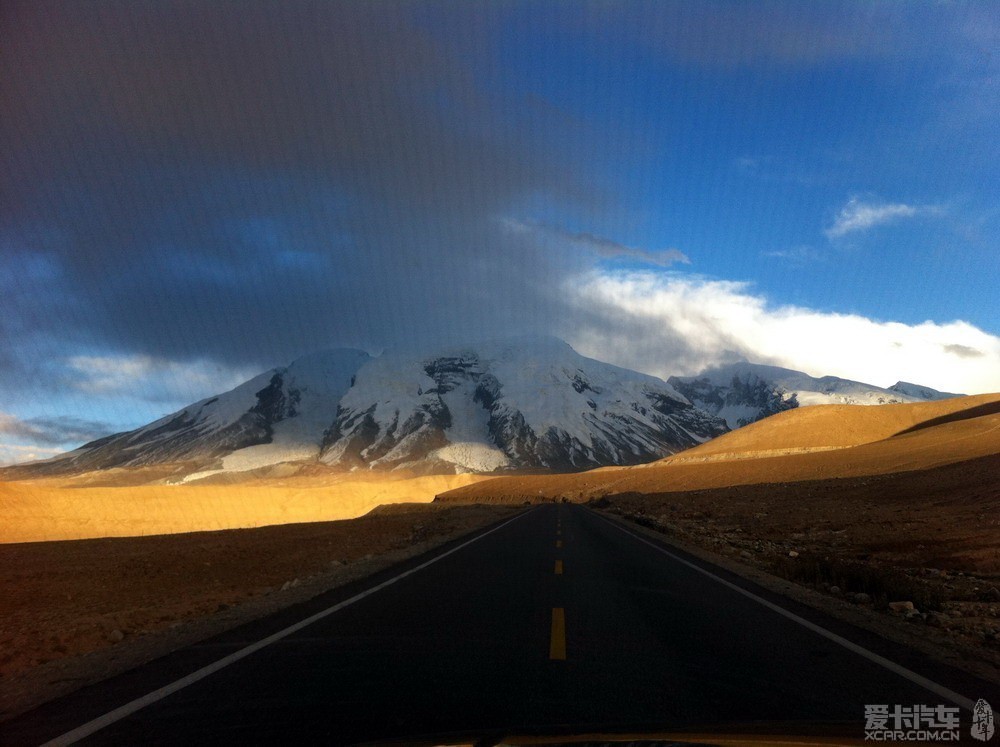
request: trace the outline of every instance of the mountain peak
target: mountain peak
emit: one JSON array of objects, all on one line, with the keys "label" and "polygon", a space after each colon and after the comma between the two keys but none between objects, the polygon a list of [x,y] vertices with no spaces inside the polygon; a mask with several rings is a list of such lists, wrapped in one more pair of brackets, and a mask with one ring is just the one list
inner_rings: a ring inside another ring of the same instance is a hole
[{"label": "mountain peak", "polygon": [[725,427],[698,412],[663,380],[580,356],[570,345],[555,337],[523,336],[443,349],[436,354],[386,353],[359,371],[356,383],[342,400],[337,422],[331,427],[321,461],[350,467],[409,468],[436,460],[460,470],[488,471],[504,467],[546,467],[564,469],[636,463],[662,451],[671,452],[698,443]]},{"label": "mountain peak", "polygon": [[46,471],[69,472],[185,461],[198,477],[220,471],[243,471],[289,461],[318,461],[344,469],[402,469],[428,472],[491,471],[513,468],[575,469],[649,461],[700,443],[728,430],[723,422],[698,410],[661,379],[584,357],[556,337],[528,335],[422,352],[389,351],[374,359],[359,350],[323,350],[300,357],[284,368],[274,368],[223,394],[203,400],[135,431],[115,435],[88,445],[47,464]]}]

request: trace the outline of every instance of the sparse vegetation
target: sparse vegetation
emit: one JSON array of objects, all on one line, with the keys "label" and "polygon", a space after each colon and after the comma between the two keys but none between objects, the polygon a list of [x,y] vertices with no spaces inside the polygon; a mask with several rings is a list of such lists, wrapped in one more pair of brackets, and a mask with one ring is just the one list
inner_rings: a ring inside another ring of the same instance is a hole
[{"label": "sparse vegetation", "polygon": [[796,557],[777,558],[770,567],[776,574],[795,582],[830,588],[836,587],[842,594],[863,593],[869,595],[876,607],[885,608],[889,602],[901,600],[911,601],[919,611],[940,611],[945,600],[943,591],[898,569],[885,568],[867,563],[814,554],[802,554]]}]

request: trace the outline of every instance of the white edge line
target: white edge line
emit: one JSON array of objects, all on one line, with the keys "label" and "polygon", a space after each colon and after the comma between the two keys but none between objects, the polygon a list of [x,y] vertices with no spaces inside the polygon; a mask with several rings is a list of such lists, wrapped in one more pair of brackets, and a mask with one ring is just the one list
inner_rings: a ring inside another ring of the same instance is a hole
[{"label": "white edge line", "polygon": [[123,719],[152,704],[165,698],[278,641],[411,575],[497,531],[528,514],[530,510],[522,513],[483,533],[394,577],[338,603],[199,669],[186,676],[123,705],[76,728],[44,743],[41,747],[61,747],[75,743],[118,721]]},{"label": "white edge line", "polygon": [[967,710],[971,711],[975,705],[974,701],[859,645],[816,624],[731,582],[726,580],[703,568],[636,534],[618,523],[594,511],[601,519],[641,542],[650,546],[680,563],[704,575],[835,643],[930,691]]}]

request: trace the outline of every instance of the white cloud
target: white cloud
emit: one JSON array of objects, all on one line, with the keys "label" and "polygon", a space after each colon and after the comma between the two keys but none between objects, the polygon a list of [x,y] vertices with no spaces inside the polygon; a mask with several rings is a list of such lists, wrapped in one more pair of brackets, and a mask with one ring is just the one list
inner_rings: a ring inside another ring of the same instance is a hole
[{"label": "white cloud", "polygon": [[878,321],[854,314],[838,314],[791,306],[774,306],[744,283],[706,279],[695,276],[647,272],[589,273],[570,282],[565,290],[581,306],[580,325],[563,333],[581,353],[660,376],[695,374],[706,367],[744,357],[752,361],[788,367],[814,375],[834,375],[887,387],[899,380],[913,381],[945,391],[976,393],[1000,391],[1000,338],[963,321],[911,324]]},{"label": "white cloud", "polygon": [[6,444],[0,443],[0,467],[26,462],[49,458],[64,452],[63,448],[41,447],[34,445]]},{"label": "white cloud", "polygon": [[72,377],[74,387],[87,394],[121,397],[125,396],[153,402],[181,402],[185,404],[231,388],[250,378],[260,371],[234,370],[208,360],[178,361],[142,355],[80,355],[70,357],[66,361]]},{"label": "white cloud", "polygon": [[764,251],[760,252],[760,256],[769,259],[776,259],[785,260],[787,263],[795,265],[802,265],[813,262],[821,262],[825,260],[824,255],[809,246],[800,245],[788,249]]},{"label": "white cloud", "polygon": [[865,202],[853,196],[840,210],[833,224],[824,231],[829,239],[838,238],[850,233],[864,231],[879,225],[919,215],[939,212],[940,208],[933,206],[916,206],[899,203],[879,203]]}]

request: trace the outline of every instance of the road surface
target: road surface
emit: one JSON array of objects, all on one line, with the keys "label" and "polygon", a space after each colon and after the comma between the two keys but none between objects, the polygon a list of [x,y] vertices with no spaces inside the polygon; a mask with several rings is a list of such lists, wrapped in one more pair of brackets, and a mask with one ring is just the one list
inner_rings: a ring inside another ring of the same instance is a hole
[{"label": "road surface", "polygon": [[[489,738],[506,734],[608,731],[830,734],[863,738],[865,704],[946,705],[984,698],[1000,705],[997,688],[766,591],[723,570],[689,556],[581,505],[545,504],[396,567],[49,704],[0,727],[0,744],[74,743],[115,745],[275,743],[337,744],[405,739]],[[968,732],[969,713],[962,711],[962,734]]]}]

